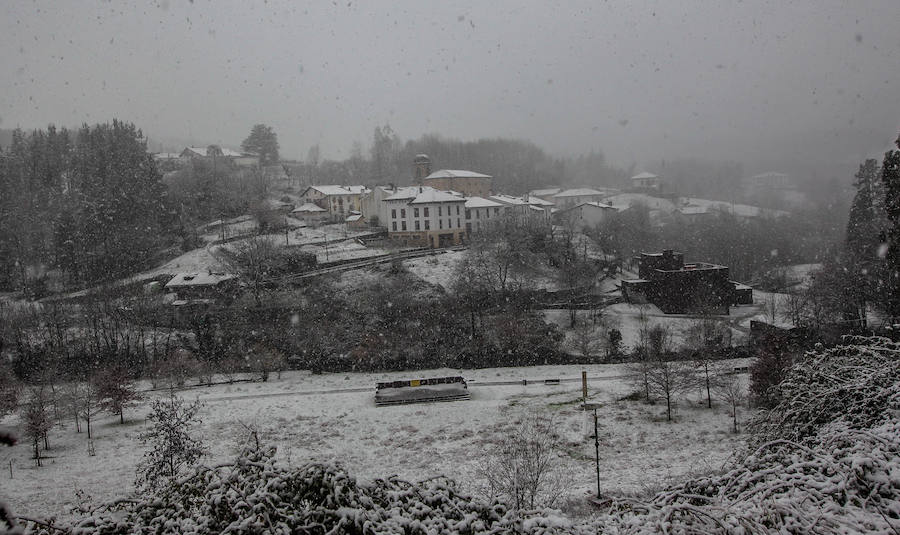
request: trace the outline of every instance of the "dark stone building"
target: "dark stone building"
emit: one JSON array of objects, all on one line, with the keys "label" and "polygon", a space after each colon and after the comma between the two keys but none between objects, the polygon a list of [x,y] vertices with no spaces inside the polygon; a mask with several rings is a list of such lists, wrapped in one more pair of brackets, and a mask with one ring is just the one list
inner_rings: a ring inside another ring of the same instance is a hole
[{"label": "dark stone building", "polygon": [[728,314],[732,304],[752,304],[752,289],[729,279],[729,267],[701,262],[685,264],[683,253],[666,250],[661,253],[643,253],[636,258],[639,268],[639,279],[622,280],[622,292],[625,299],[630,302],[650,302],[667,314],[701,313]]}]

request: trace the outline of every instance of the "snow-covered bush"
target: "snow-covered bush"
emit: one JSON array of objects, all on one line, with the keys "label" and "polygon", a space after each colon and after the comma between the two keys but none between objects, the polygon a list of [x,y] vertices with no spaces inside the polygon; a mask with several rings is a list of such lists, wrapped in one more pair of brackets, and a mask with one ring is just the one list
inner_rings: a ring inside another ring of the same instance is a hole
[{"label": "snow-covered bush", "polygon": [[34,533],[107,534],[119,533],[198,534],[226,533],[333,534],[374,534],[379,533],[448,534],[517,533],[535,535],[593,533],[585,526],[576,525],[551,512],[530,514],[522,518],[503,505],[478,500],[459,493],[454,482],[444,478],[431,479],[415,484],[394,478],[361,484],[338,467],[324,464],[309,464],[294,468],[283,467],[274,461],[274,449],[247,451],[233,463],[211,468],[199,468],[189,475],[147,497],[132,501],[123,501],[99,510],[70,526],[51,528],[33,523],[29,526]]},{"label": "snow-covered bush", "polygon": [[877,338],[851,338],[842,346],[810,352],[789,371],[787,378],[778,386],[781,403],[754,423],[750,452],[723,474],[694,480],[657,494],[651,501],[611,500],[609,513],[602,521],[610,531],[621,534],[666,533],[678,534],[775,533],[810,534],[852,533],[897,533],[900,528],[900,349],[900,344]]},{"label": "snow-covered bush", "polygon": [[833,348],[811,351],[794,363],[781,383],[773,388],[775,397],[782,401],[773,409],[763,413],[752,425],[756,443],[782,438],[796,440],[812,435],[823,425],[839,420],[856,429],[868,428],[897,417],[896,411],[900,406],[900,344],[884,338],[845,337],[844,344]]}]

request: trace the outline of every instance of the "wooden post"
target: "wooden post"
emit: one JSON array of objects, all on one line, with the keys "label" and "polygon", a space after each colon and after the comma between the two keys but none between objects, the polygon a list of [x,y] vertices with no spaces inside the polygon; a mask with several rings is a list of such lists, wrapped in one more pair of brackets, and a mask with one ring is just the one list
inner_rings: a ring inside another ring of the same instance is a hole
[{"label": "wooden post", "polygon": [[595,455],[596,476],[597,480],[597,497],[599,500],[601,491],[600,482],[599,457],[599,446],[598,423],[597,409],[595,407],[593,416],[594,420]]},{"label": "wooden post", "polygon": [[586,371],[582,371],[582,386],[583,402],[586,402],[588,394],[587,385],[587,375]]}]

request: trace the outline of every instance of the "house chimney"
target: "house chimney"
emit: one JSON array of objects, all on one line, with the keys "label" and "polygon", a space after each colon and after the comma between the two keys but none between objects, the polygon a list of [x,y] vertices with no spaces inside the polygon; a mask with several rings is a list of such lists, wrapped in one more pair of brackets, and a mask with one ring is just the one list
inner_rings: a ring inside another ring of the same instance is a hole
[{"label": "house chimney", "polygon": [[419,189],[419,193],[422,193],[423,191],[423,189],[420,185]]}]

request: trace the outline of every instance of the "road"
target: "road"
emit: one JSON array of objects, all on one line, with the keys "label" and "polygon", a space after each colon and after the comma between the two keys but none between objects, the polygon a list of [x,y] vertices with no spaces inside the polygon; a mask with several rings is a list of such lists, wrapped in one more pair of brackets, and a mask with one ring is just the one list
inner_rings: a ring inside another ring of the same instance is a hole
[{"label": "road", "polygon": [[[353,393],[362,393],[369,392],[374,393],[374,387],[356,387],[349,388],[322,390],[295,391],[259,394],[248,394],[232,396],[223,396],[211,398],[204,398],[204,401],[221,401],[298,396],[331,395]],[[466,384],[471,388],[477,388],[497,386],[544,386],[547,379],[522,379],[511,381],[470,381]],[[631,375],[608,376],[588,377],[588,383],[626,379]],[[581,377],[573,378],[549,378],[560,383],[576,383],[581,381]]]}]

